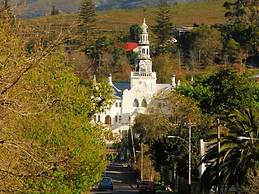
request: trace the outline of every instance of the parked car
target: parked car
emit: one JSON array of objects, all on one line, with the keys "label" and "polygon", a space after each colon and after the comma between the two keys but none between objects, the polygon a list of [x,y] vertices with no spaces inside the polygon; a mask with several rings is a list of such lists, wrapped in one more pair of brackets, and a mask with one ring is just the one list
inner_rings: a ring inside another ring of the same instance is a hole
[{"label": "parked car", "polygon": [[111,178],[109,177],[104,177],[100,183],[99,182],[98,189],[101,191],[109,190],[113,191],[113,183]]},{"label": "parked car", "polygon": [[139,193],[142,194],[148,193],[149,194],[155,194],[156,192],[155,186],[154,182],[147,180],[143,180],[145,181],[141,181],[139,185]]}]

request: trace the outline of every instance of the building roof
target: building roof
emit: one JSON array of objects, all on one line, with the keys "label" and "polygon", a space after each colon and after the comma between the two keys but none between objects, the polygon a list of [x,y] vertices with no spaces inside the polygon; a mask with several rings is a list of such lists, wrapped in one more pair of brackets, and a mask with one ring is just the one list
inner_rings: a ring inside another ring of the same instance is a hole
[{"label": "building roof", "polygon": [[160,91],[168,88],[172,85],[168,84],[157,84],[157,90]]},{"label": "building roof", "polygon": [[128,82],[116,82],[118,83],[113,83],[116,88],[115,91],[116,92],[115,95],[121,98],[123,94],[123,91],[126,89],[130,89],[130,83]]},{"label": "building roof", "polygon": [[125,44],[125,49],[128,53],[128,51],[132,51],[138,47],[138,44],[135,42],[128,42],[126,43]]}]

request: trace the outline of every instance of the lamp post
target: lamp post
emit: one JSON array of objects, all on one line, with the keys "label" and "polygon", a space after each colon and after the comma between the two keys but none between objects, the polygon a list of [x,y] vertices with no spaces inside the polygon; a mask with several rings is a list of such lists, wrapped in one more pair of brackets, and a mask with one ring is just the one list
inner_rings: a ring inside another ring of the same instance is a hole
[{"label": "lamp post", "polygon": [[168,136],[168,138],[177,138],[183,140],[184,142],[188,143],[188,184],[189,194],[191,194],[191,125],[189,125],[189,137],[187,142],[185,139],[184,139],[178,136]]},{"label": "lamp post", "polygon": [[254,140],[259,141],[259,139],[257,138],[247,137],[243,136],[239,136],[238,135],[237,140],[241,141],[244,140]]}]

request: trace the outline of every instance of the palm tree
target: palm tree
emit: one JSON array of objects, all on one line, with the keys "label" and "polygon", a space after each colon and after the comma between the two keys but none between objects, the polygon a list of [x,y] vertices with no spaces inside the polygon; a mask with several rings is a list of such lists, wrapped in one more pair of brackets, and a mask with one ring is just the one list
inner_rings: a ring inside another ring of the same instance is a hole
[{"label": "palm tree", "polygon": [[[256,176],[256,171],[259,159],[259,141],[256,140],[259,136],[259,129],[258,116],[255,110],[251,109],[249,109],[242,111],[236,111],[228,118],[227,125],[228,132],[226,136],[220,139],[221,146],[220,147],[220,151],[218,154],[218,143],[216,139],[212,140],[207,153],[203,158],[202,161],[208,164],[208,166],[205,171],[202,177],[203,182],[210,188],[214,185],[218,187],[220,191],[224,190],[229,188],[234,185],[239,186],[243,184],[246,180],[249,174],[250,175]],[[244,137],[242,141],[240,137]]]}]

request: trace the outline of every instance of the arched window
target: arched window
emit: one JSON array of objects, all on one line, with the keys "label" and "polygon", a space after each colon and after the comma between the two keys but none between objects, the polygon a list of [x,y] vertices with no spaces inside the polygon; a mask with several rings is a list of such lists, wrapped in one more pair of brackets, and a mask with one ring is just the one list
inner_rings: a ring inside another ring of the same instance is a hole
[{"label": "arched window", "polygon": [[133,103],[133,107],[139,107],[139,103],[137,99],[135,99]]},{"label": "arched window", "polygon": [[105,118],[105,124],[110,125],[111,125],[111,118],[108,114]]},{"label": "arched window", "polygon": [[118,122],[118,116],[115,116],[115,122]]},{"label": "arched window", "polygon": [[147,107],[147,101],[144,99],[143,98],[141,105],[143,107]]},{"label": "arched window", "polygon": [[142,52],[142,54],[145,54],[145,49],[143,47]]}]

